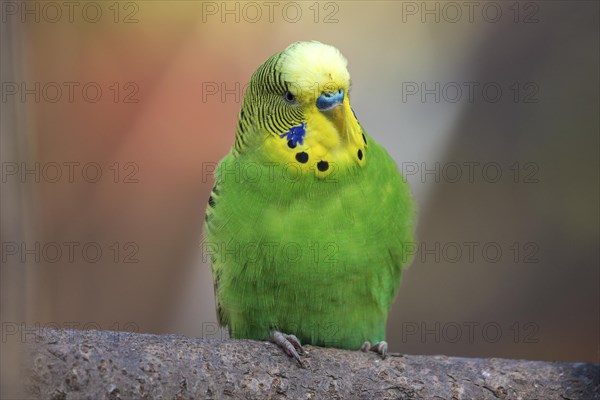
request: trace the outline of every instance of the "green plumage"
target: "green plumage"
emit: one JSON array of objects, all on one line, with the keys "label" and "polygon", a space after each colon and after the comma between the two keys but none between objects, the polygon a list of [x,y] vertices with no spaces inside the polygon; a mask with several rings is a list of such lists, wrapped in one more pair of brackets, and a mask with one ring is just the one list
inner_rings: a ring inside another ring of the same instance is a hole
[{"label": "green plumage", "polygon": [[[399,286],[401,269],[409,260],[404,251],[412,240],[414,210],[409,189],[388,153],[363,131],[365,144],[364,164],[331,163],[329,175],[324,177],[302,172],[290,162],[276,163],[264,145],[266,139],[283,140],[255,121],[259,113],[247,111],[252,107],[245,100],[243,108],[246,130],[237,134],[244,136],[244,146],[234,150],[221,161],[215,174],[216,180],[207,213],[204,250],[211,255],[220,324],[227,325],[233,338],[267,339],[271,330],[294,334],[305,344],[353,349],[357,349],[366,341],[376,343],[384,340],[388,312]],[[283,133],[298,122],[296,113],[294,120],[282,121]],[[277,64],[272,62],[274,73],[279,73]],[[307,152],[312,157],[307,134]]]}]

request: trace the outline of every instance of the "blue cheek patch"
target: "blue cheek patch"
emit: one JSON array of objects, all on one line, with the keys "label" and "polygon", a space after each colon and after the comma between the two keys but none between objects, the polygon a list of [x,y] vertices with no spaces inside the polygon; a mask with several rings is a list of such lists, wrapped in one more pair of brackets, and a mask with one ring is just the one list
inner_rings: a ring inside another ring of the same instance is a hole
[{"label": "blue cheek patch", "polygon": [[300,125],[292,127],[289,131],[280,135],[280,139],[285,137],[290,142],[294,148],[297,144],[303,144],[305,133],[305,128],[307,124],[303,123]]}]

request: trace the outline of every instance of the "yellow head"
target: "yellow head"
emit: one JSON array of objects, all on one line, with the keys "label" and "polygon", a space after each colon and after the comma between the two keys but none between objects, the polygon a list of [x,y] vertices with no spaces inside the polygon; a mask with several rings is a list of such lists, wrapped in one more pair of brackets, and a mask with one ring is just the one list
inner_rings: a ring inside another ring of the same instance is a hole
[{"label": "yellow head", "polygon": [[305,173],[313,173],[319,177],[329,176],[334,170],[363,165],[366,161],[366,141],[361,128],[351,108],[348,93],[350,81],[346,58],[334,47],[314,41],[294,43],[282,52],[274,55],[258,68],[254,74],[246,92],[238,126],[236,149],[240,154],[244,152],[245,144],[250,142],[248,136],[258,136],[261,150],[272,162],[297,165]]}]

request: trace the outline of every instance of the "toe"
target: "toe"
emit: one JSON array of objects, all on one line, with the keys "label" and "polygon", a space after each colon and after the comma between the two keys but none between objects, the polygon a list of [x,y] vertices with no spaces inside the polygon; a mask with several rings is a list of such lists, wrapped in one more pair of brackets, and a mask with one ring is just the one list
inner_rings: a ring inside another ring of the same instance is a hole
[{"label": "toe", "polygon": [[385,359],[387,355],[388,351],[388,346],[387,342],[383,341],[381,341],[374,346],[373,351],[381,355],[382,359]]},{"label": "toe", "polygon": [[369,352],[367,351],[371,350],[371,345],[369,341],[365,341],[360,348],[360,351],[365,352]]},{"label": "toe", "polygon": [[297,351],[299,354],[303,354],[303,349],[300,340],[294,335],[290,335],[292,334],[288,335],[284,335],[286,339],[290,342]]},{"label": "toe", "polygon": [[[286,335],[282,333],[274,330],[271,334],[271,341],[279,346],[289,357],[293,357],[303,369],[304,365],[301,360],[299,355],[293,342],[295,338],[296,344],[301,348],[299,340],[293,335]],[[294,337],[290,340],[290,336]]]}]

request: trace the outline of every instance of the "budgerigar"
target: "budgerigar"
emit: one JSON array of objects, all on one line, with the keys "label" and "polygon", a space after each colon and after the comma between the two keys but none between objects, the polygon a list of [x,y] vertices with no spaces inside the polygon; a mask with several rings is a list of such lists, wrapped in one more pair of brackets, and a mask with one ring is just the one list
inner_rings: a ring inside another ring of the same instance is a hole
[{"label": "budgerigar", "polygon": [[413,239],[414,208],[409,188],[389,154],[364,131],[353,111],[348,96],[350,81],[346,58],[334,47],[314,41],[295,43],[272,56],[257,69],[246,88],[238,122],[234,146],[215,171],[215,184],[208,202],[205,227],[205,249],[211,256],[219,324],[228,327],[231,337],[273,341],[301,364],[302,344],[349,349],[373,350],[385,357],[387,350],[385,335],[387,316],[399,286],[402,267],[409,261],[407,250]]}]

